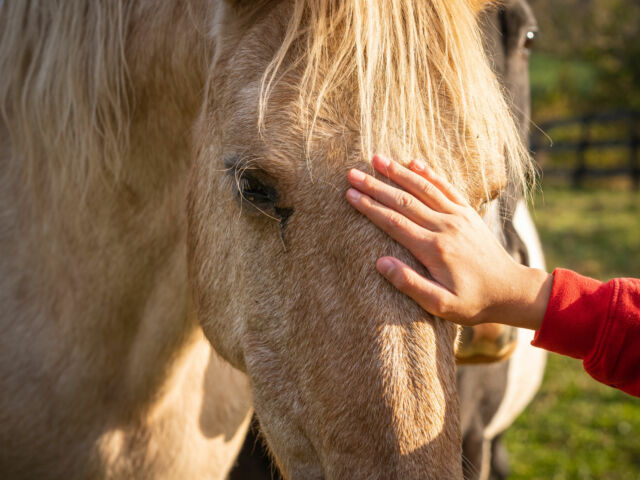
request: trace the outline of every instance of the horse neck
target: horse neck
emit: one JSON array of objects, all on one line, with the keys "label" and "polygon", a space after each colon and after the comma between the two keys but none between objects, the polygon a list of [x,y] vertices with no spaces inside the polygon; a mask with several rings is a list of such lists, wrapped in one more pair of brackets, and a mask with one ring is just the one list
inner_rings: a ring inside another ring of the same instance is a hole
[{"label": "horse neck", "polygon": [[[32,333],[34,346],[47,361],[43,369],[66,368],[68,394],[75,397],[82,381],[90,373],[93,383],[119,391],[119,399],[142,400],[161,388],[178,353],[200,336],[190,309],[186,270],[185,190],[191,155],[190,130],[200,107],[205,75],[202,66],[202,31],[194,23],[194,18],[204,20],[198,12],[167,3],[140,2],[131,13],[126,55],[129,65],[132,106],[129,122],[129,144],[120,161],[124,168],[116,180],[104,175],[82,186],[71,186],[60,199],[42,198],[41,192],[49,191],[47,178],[38,178],[35,184],[44,186],[39,193],[32,186],[14,179],[21,178],[20,153],[8,153],[9,135],[0,128],[0,157],[7,159],[0,178],[4,223],[0,236],[0,247],[7,257],[0,264],[4,287],[1,302],[8,307],[9,317]],[[16,331],[16,346],[22,337]],[[45,154],[37,162],[47,162]]]}]

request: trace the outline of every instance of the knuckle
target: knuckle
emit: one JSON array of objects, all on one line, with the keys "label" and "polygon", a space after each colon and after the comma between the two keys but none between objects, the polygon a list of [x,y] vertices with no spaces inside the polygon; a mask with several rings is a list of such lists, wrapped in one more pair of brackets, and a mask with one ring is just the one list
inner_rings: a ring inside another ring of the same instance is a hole
[{"label": "knuckle", "polygon": [[442,237],[437,237],[432,240],[431,245],[432,251],[440,256],[443,256],[446,251],[446,246],[445,242],[440,238]]},{"label": "knuckle", "polygon": [[363,195],[360,199],[360,203],[363,207],[368,208],[369,208],[373,205],[372,204],[370,197],[367,195]]},{"label": "knuckle", "polygon": [[404,195],[401,195],[398,202],[400,207],[404,210],[409,210],[413,209],[415,205],[413,199],[410,195],[406,194],[402,194]]},{"label": "knuckle", "polygon": [[366,175],[364,179],[362,181],[362,185],[368,189],[369,190],[375,190],[375,185],[372,181],[371,177],[368,175]]},{"label": "knuckle", "polygon": [[435,300],[434,301],[434,310],[435,308],[437,314],[441,316],[444,316],[448,314],[451,310],[449,302],[445,299],[440,297]]},{"label": "knuckle", "polygon": [[453,226],[451,218],[449,216],[445,216],[445,217],[441,219],[441,228],[443,232],[447,232],[452,229]]},{"label": "knuckle", "polygon": [[421,188],[422,192],[425,196],[429,197],[433,196],[435,188],[430,182],[424,181],[423,180]]},{"label": "knuckle", "polygon": [[403,217],[399,215],[390,215],[387,220],[389,227],[390,228],[395,231],[403,230],[405,226],[405,221]]},{"label": "knuckle", "polygon": [[460,230],[462,226],[462,220],[456,216],[451,215],[445,220],[445,224],[448,230],[450,230],[454,232],[456,232]]},{"label": "knuckle", "polygon": [[410,277],[404,269],[401,269],[396,272],[395,276],[394,281],[395,286],[402,291],[406,291],[412,289],[412,282]]}]

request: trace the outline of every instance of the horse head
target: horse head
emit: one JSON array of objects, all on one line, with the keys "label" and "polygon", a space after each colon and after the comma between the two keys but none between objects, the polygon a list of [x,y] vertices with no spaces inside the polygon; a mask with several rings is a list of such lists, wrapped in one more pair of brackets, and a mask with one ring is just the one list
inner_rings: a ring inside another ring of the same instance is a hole
[{"label": "horse head", "polygon": [[465,0],[424,2],[303,0],[275,2],[227,2],[217,14],[214,30],[214,53],[202,111],[193,134],[195,155],[189,190],[188,213],[189,274],[198,317],[206,335],[219,354],[249,376],[255,409],[270,449],[287,478],[461,478],[461,444],[453,351],[457,328],[431,316],[393,289],[374,270],[375,259],[383,255],[393,255],[421,270],[409,254],[357,214],[344,202],[347,169],[354,167],[372,171],[368,160],[375,151],[406,161],[420,156],[445,175],[478,206],[504,188],[507,172],[522,180],[528,167],[516,129],[483,52],[474,15],[482,2]]}]

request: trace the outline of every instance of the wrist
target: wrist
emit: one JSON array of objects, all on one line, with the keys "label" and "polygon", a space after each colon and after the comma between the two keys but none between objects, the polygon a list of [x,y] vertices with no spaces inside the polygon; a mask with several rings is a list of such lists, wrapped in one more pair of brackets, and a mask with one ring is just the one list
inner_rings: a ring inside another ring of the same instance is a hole
[{"label": "wrist", "polygon": [[512,308],[512,313],[505,323],[518,327],[534,330],[539,330],[545,315],[550,296],[553,283],[553,275],[541,270],[519,265],[520,270],[519,281],[516,286],[518,294]]}]

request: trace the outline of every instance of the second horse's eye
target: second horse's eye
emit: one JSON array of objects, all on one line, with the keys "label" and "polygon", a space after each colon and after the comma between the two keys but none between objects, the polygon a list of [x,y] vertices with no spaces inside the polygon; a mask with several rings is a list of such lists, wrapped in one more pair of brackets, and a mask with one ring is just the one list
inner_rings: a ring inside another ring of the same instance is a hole
[{"label": "second horse's eye", "polygon": [[535,30],[530,30],[526,32],[526,33],[523,46],[526,50],[530,50],[533,48],[538,32]]}]

